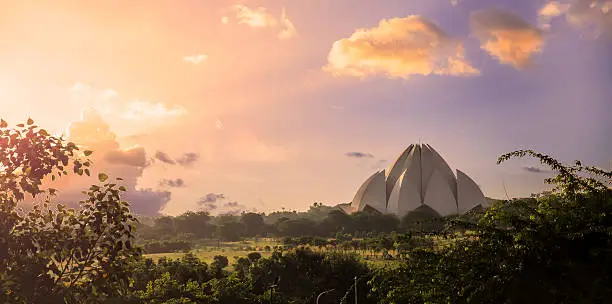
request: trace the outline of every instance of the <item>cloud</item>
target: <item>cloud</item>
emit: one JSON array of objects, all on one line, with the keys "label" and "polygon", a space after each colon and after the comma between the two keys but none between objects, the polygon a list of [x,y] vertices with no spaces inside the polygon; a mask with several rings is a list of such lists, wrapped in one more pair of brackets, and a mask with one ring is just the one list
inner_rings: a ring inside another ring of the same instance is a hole
[{"label": "cloud", "polygon": [[120,177],[124,180],[116,182],[126,187],[126,192],[122,194],[123,199],[129,202],[131,210],[137,214],[154,216],[159,214],[171,197],[171,193],[166,191],[157,191],[150,189],[141,189],[137,188],[138,179],[142,177],[144,169],[147,165],[145,148],[139,147],[122,149],[115,134],[111,131],[109,125],[102,119],[96,110],[88,110],[83,113],[81,120],[71,123],[68,129],[67,139],[77,144],[84,150],[91,150],[95,151],[90,157],[92,161],[91,177],[71,175],[64,176],[55,181],[49,180],[45,181],[49,186],[60,190],[58,200],[72,205],[84,198],[81,191],[88,188],[92,184],[97,183],[97,173],[104,172],[112,178]]},{"label": "cloud", "polygon": [[540,26],[544,29],[550,29],[550,23],[552,19],[561,15],[565,14],[570,5],[566,4],[562,4],[557,1],[550,1],[545,4],[538,12],[539,19],[538,22]]},{"label": "cloud", "polygon": [[229,22],[229,18],[227,16],[223,16],[221,19],[222,24],[223,24],[227,25]]},{"label": "cloud", "polygon": [[183,57],[183,60],[190,63],[197,65],[207,60],[208,58],[208,56],[204,54],[196,54],[198,55],[187,56]]},{"label": "cloud", "polygon": [[183,166],[189,166],[199,160],[199,154],[192,152],[183,153],[181,156],[175,159],[166,153],[162,151],[157,151],[154,156],[154,158],[164,163],[173,165],[177,164]]},{"label": "cloud", "polygon": [[231,201],[233,202],[227,202],[222,206],[227,207],[236,207],[241,205],[236,201]]},{"label": "cloud", "polygon": [[323,69],[335,75],[343,75],[363,78],[369,76],[383,74],[391,78],[407,78],[413,75],[428,75],[432,74],[462,76],[479,74],[478,70],[471,66],[464,57],[464,49],[462,43],[446,34],[440,27],[420,16],[412,15],[404,18],[382,19],[377,26],[367,29],[358,29],[349,37],[334,42],[328,56],[328,65]]},{"label": "cloud", "polygon": [[146,153],[143,147],[135,147],[128,149],[122,149],[110,151],[105,154],[104,159],[112,164],[120,164],[129,166],[142,167],[147,167]]},{"label": "cloud", "polygon": [[223,124],[218,118],[215,122],[215,128],[220,130],[221,129],[223,128]]},{"label": "cloud", "polygon": [[297,31],[293,23],[287,18],[285,9],[283,9],[281,15],[280,22],[281,26],[281,30],[277,36],[279,39],[284,40],[292,38],[296,36],[297,36]]},{"label": "cloud", "polygon": [[169,155],[164,152],[160,151],[157,151],[154,156],[154,158],[164,163],[169,164],[174,164],[176,163]]},{"label": "cloud", "polygon": [[198,200],[197,204],[215,203],[220,200],[224,200],[225,199],[225,195],[221,193],[209,193],[207,194]]},{"label": "cloud", "polygon": [[532,56],[536,53],[541,51],[544,44],[544,38],[541,30],[526,22],[522,18],[511,13],[497,9],[487,9],[472,13],[471,18],[471,27],[474,34],[481,41],[481,48],[485,50],[503,64],[509,64],[519,69],[524,68],[530,65]]},{"label": "cloud", "polygon": [[236,17],[238,21],[238,24],[241,24],[257,28],[265,28],[274,27],[277,25],[277,21],[275,17],[269,13],[265,7],[257,7],[253,9],[243,5],[238,4],[234,6],[236,13]]},{"label": "cloud", "polygon": [[535,173],[546,173],[550,172],[550,171],[536,167],[532,166],[526,166],[522,167],[522,169],[528,172]]},{"label": "cloud", "polygon": [[141,189],[136,191],[129,191],[124,194],[123,199],[129,202],[131,210],[136,214],[143,215],[147,215],[152,216],[159,215],[162,210],[171,198],[171,192],[165,191],[157,191],[150,189]]},{"label": "cloud", "polygon": [[180,106],[176,105],[168,107],[164,104],[160,102],[154,103],[147,101],[138,100],[127,103],[127,108],[124,112],[122,116],[124,119],[131,120],[160,119],[176,117],[185,115],[187,113],[186,109]]},{"label": "cloud", "polygon": [[185,153],[175,161],[182,166],[189,166],[196,162],[199,158],[199,156],[198,154],[193,152],[188,152],[190,153]]},{"label": "cloud", "polygon": [[566,11],[566,21],[572,26],[578,29],[585,31],[587,35],[594,39],[604,36],[610,38],[612,37],[612,0],[575,0]]},{"label": "cloud", "polygon": [[297,31],[295,26],[287,17],[285,9],[283,8],[279,19],[269,13],[265,7],[250,8],[241,4],[234,5],[234,7],[238,24],[245,25],[254,28],[279,28],[280,32],[276,36],[282,40],[289,39],[297,35]]},{"label": "cloud", "polygon": [[165,187],[178,188],[186,186],[184,180],[180,178],[175,178],[177,179],[162,179],[159,183],[160,186]]},{"label": "cloud", "polygon": [[375,156],[369,153],[361,152],[349,152],[344,154],[348,157],[357,158],[372,158]]},{"label": "cloud", "polygon": [[[220,216],[221,215],[238,215],[247,210],[246,206],[243,205],[236,201],[231,201],[223,204],[223,209],[219,211]],[[250,211],[257,211],[254,209]]]}]

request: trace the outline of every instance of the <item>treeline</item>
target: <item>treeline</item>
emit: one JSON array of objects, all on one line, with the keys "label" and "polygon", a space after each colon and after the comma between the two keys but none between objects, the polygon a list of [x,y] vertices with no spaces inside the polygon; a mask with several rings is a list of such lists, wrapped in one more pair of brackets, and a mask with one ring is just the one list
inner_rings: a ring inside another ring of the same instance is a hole
[{"label": "treeline", "polygon": [[[143,241],[177,239],[182,240],[209,239],[213,238],[225,241],[237,241],[244,238],[259,237],[296,237],[305,236],[334,237],[340,234],[349,234],[355,237],[364,237],[394,232],[433,233],[440,233],[444,228],[444,220],[433,210],[427,206],[423,206],[405,215],[401,219],[392,214],[382,214],[367,212],[358,212],[349,215],[338,209],[315,204],[310,211],[302,213],[293,213],[293,217],[278,217],[271,223],[265,214],[261,214],[249,212],[238,215],[230,215],[212,216],[205,212],[194,212],[190,211],[176,217],[166,216],[155,218],[150,225],[140,224],[137,231],[139,239]],[[483,215],[482,211],[473,211],[479,214],[466,214],[464,218],[477,217]],[[318,210],[325,209],[325,213]],[[312,216],[313,212],[317,217]]]},{"label": "treeline", "polygon": [[[85,197],[76,210],[46,202],[26,213],[17,207],[28,196],[43,196],[51,201],[55,190],[42,188],[43,179],[68,175],[68,171],[88,175],[91,151],[80,151],[78,147],[37,128],[32,119],[12,130],[0,119],[0,167],[6,168],[0,172],[0,303],[230,303],[234,304],[277,303],[313,303],[321,292],[329,291],[319,303],[350,303],[355,296],[362,303],[608,303],[612,295],[612,172],[579,163],[566,165],[548,156],[528,150],[509,153],[500,157],[498,163],[514,157],[533,156],[558,174],[547,180],[555,188],[534,198],[504,201],[487,210],[477,221],[463,218],[441,218],[444,229],[435,228],[429,237],[421,232],[398,234],[393,246],[403,237],[421,242],[429,238],[437,241],[409,246],[394,267],[370,267],[354,254],[340,251],[312,251],[299,244],[311,240],[298,238],[294,250],[275,250],[268,259],[257,253],[238,259],[230,267],[228,257],[218,256],[208,265],[189,254],[180,260],[160,260],[155,262],[143,256],[141,247],[135,244],[137,222],[129,210],[129,203],[120,199],[124,188],[104,174],[98,174],[99,182],[85,191]],[[356,234],[375,226],[381,232],[391,226],[374,225],[386,216],[361,214],[351,215],[329,214],[313,227],[333,227],[335,216],[348,222],[328,230],[311,229],[323,235],[335,232],[344,243],[353,244],[345,230]],[[207,221],[215,229],[180,231],[201,237],[228,232],[247,235],[248,218],[260,218],[246,214],[240,217],[222,218]],[[164,218],[168,231],[157,223],[151,228],[157,233],[162,231],[175,232],[187,223]],[[275,226],[278,232],[292,233],[282,228],[284,223],[302,219],[292,218],[272,223],[258,223],[257,227]],[[380,238],[381,248],[390,246],[390,239]],[[359,248],[373,248],[368,237]],[[396,219],[395,227],[402,227],[405,219]],[[184,217],[199,221],[197,214]]]}]

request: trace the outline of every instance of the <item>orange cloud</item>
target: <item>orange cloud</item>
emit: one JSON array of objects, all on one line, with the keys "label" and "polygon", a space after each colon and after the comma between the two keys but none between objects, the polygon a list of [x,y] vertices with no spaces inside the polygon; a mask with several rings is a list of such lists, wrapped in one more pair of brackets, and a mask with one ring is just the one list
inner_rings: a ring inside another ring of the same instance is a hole
[{"label": "orange cloud", "polygon": [[259,7],[252,9],[243,5],[239,4],[235,6],[236,12],[236,17],[238,20],[238,24],[242,24],[247,25],[251,27],[262,28],[268,28],[277,26],[277,21],[275,17],[269,13],[265,7]]},{"label": "orange cloud", "polygon": [[557,1],[550,1],[545,4],[538,12],[540,26],[545,29],[550,29],[550,23],[552,19],[561,15],[565,13],[570,6],[566,4],[562,4]]},{"label": "orange cloud", "polygon": [[464,49],[462,43],[449,36],[435,24],[420,16],[412,15],[404,18],[382,19],[377,27],[366,29],[359,29],[349,37],[334,42],[328,57],[328,65],[323,69],[336,75],[346,75],[364,78],[371,75],[384,74],[391,78],[407,78],[413,75],[428,75],[432,74],[445,75],[476,75],[480,72],[469,64],[464,57]]},{"label": "orange cloud", "polygon": [[531,57],[536,53],[541,51],[544,44],[544,39],[542,31],[536,28],[519,17],[511,13],[505,11],[494,9],[488,9],[475,12],[471,17],[471,23],[472,31],[481,42],[481,48],[485,50],[492,56],[496,58],[499,62],[512,65],[517,68],[523,68],[531,65]]},{"label": "orange cloud", "polygon": [[155,191],[151,189],[142,189],[137,187],[138,181],[142,176],[144,169],[148,166],[146,153],[144,147],[121,148],[114,133],[110,129],[109,125],[101,118],[97,112],[89,110],[83,113],[81,120],[71,123],[68,129],[68,140],[72,141],[84,149],[93,150],[92,158],[91,177],[72,175],[64,176],[55,181],[46,180],[49,186],[60,190],[58,200],[73,204],[83,198],[81,191],[86,189],[92,184],[97,183],[97,173],[102,172],[107,173],[111,178],[120,177],[124,180],[118,182],[127,188],[124,198],[130,202],[132,210],[139,214],[154,215],[159,213],[170,199],[171,193],[167,191]]}]

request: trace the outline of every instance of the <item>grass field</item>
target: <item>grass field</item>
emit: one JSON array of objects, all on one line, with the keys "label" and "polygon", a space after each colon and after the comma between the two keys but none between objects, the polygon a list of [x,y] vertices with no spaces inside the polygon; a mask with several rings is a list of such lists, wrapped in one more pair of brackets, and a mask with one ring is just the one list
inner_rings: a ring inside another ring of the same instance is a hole
[{"label": "grass field", "polygon": [[[261,238],[254,240],[246,240],[235,242],[220,242],[215,240],[211,240],[198,244],[190,252],[200,259],[209,264],[213,261],[214,256],[221,255],[225,256],[229,259],[230,265],[239,257],[245,257],[252,252],[259,252],[263,258],[271,256],[275,246],[283,246],[281,239],[269,238]],[[356,250],[347,252],[359,254],[367,264],[376,268],[389,266],[392,267],[398,265],[401,260],[386,260],[382,258],[382,253],[378,252],[372,255],[372,252]],[[179,259],[186,254],[182,252],[171,252],[165,253],[146,254],[145,257],[151,258],[155,261],[162,257],[173,259]],[[440,249],[449,245],[453,241],[451,240],[438,237],[434,237],[436,248]],[[329,249],[312,247],[312,251],[324,251]],[[390,254],[395,256],[397,252],[391,251]]]},{"label": "grass field", "polygon": [[[259,252],[264,257],[269,257],[273,251],[274,246],[282,245],[278,240],[271,238],[261,238],[263,239],[241,241],[237,242],[208,242],[204,244],[197,244],[195,248],[190,251],[200,259],[208,263],[212,262],[214,256],[221,255],[228,257],[228,258],[232,264],[234,258],[241,257],[245,257],[252,252]],[[151,258],[155,261],[162,257],[165,257],[171,259],[178,259],[185,255],[185,253],[179,252],[171,252],[169,253],[164,253],[146,254],[145,257]],[[266,251],[266,245],[271,249]]]}]

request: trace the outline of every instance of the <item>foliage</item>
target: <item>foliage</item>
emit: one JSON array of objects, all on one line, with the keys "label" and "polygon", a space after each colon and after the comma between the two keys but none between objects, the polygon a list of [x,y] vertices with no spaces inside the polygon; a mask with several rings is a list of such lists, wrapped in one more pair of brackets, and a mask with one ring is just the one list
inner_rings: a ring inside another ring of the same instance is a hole
[{"label": "foliage", "polygon": [[531,199],[513,200],[494,205],[478,223],[456,219],[455,224],[473,230],[470,237],[456,240],[450,247],[440,252],[419,249],[410,253],[410,258],[399,269],[379,271],[370,282],[374,296],[380,299],[381,303],[537,303],[604,303],[612,294],[612,190],[605,184],[610,182],[612,173],[598,168],[582,166],[579,161],[572,166],[565,165],[548,156],[527,150],[513,152],[500,157],[500,163],[512,157],[534,156],[557,172],[557,176],[546,180],[555,186],[553,191]]},{"label": "foliage", "polygon": [[[121,293],[126,274],[123,267],[129,260],[139,254],[139,250],[132,246],[134,219],[129,211],[127,202],[121,201],[120,193],[126,189],[116,184],[105,182],[109,177],[104,174],[99,174],[100,185],[94,185],[86,192],[87,198],[81,201],[79,210],[69,209],[60,204],[51,208],[51,202],[56,190],[42,188],[43,180],[50,176],[52,180],[71,171],[79,175],[89,175],[90,160],[81,158],[91,155],[91,151],[80,152],[76,145],[53,136],[43,129],[39,129],[29,118],[27,123],[18,125],[16,129],[10,129],[4,120],[0,121],[0,242],[0,303],[33,303],[61,301],[78,302],[99,300],[109,295]],[[17,208],[18,203],[28,197],[46,196],[43,205],[36,205],[27,213]]]}]

